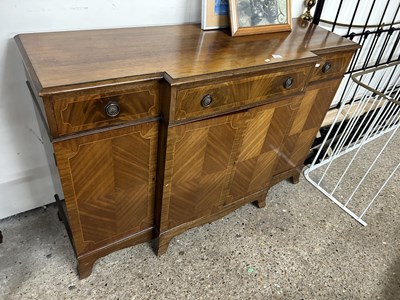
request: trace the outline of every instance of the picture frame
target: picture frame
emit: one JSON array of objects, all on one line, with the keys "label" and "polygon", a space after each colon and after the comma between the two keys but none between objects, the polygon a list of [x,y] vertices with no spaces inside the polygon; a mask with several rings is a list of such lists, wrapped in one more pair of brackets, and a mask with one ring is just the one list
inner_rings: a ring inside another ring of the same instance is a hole
[{"label": "picture frame", "polygon": [[275,32],[290,31],[292,26],[291,11],[291,0],[229,0],[231,27],[232,36],[236,36]]},{"label": "picture frame", "polygon": [[229,14],[229,0],[202,0],[202,7],[201,28],[204,30],[209,30],[229,27],[230,23]]}]

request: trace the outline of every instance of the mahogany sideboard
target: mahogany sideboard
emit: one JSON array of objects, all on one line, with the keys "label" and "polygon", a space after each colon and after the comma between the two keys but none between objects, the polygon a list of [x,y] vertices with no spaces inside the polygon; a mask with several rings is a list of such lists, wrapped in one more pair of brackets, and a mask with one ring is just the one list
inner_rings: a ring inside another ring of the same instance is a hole
[{"label": "mahogany sideboard", "polygon": [[201,31],[198,25],[187,25],[27,34],[15,36],[26,69],[27,81],[35,106],[56,188],[60,215],[65,224],[78,260],[78,270],[81,278],[89,276],[97,259],[118,249],[153,240],[155,252],[159,255],[165,252],[171,239],[186,230],[217,219],[251,201],[263,208],[268,189],[274,184],[288,178],[298,181],[301,168],[351,58],[358,45],[312,24],[294,20],[292,32],[233,37],[225,30]]}]

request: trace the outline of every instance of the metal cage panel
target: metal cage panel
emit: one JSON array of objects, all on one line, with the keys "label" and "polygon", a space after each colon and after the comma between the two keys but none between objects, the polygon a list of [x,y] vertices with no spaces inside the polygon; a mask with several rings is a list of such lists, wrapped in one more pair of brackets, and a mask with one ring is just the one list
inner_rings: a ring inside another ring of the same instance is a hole
[{"label": "metal cage panel", "polygon": [[[391,147],[394,138],[398,138],[398,129],[400,125],[400,61],[388,65],[353,74],[345,99],[351,100],[342,102],[334,121],[325,137],[323,142],[310,167],[304,171],[307,179],[311,183],[345,211],[362,224],[367,225],[363,219],[365,214],[400,167],[400,158],[389,153],[399,149]],[[377,185],[374,174],[382,160],[383,155],[388,153],[392,156],[393,166],[387,166],[388,174],[384,181]],[[374,149],[370,161],[366,162],[368,144],[378,138],[385,140],[381,149]],[[373,188],[375,193],[366,195],[364,191]]]}]

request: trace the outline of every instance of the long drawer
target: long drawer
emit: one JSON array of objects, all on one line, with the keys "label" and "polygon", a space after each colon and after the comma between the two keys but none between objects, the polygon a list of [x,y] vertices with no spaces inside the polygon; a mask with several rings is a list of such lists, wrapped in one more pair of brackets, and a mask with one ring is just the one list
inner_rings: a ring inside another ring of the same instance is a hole
[{"label": "long drawer", "polygon": [[188,119],[203,117],[209,115],[213,115],[233,109],[248,105],[264,102],[275,97],[281,97],[302,92],[314,67],[313,65],[309,65],[298,68],[275,71],[260,75],[230,80],[187,88],[180,89],[177,93],[175,107],[175,121],[182,121]]}]

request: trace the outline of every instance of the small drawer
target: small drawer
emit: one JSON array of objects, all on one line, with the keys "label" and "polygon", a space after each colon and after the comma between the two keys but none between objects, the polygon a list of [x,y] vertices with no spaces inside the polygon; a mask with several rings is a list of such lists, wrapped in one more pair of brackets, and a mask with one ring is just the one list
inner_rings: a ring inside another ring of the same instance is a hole
[{"label": "small drawer", "polygon": [[319,55],[321,60],[315,67],[310,81],[315,81],[325,79],[330,79],[343,76],[345,72],[353,54],[353,50],[349,52],[339,52],[331,54]]},{"label": "small drawer", "polygon": [[58,136],[94,129],[102,128],[110,126],[147,118],[155,117],[159,115],[159,89],[157,81],[147,84],[131,85],[122,89],[107,90],[89,94],[65,96],[53,99],[53,108]]},{"label": "small drawer", "polygon": [[279,97],[299,93],[304,89],[305,85],[313,66],[303,66],[295,69],[291,69],[279,71],[272,71],[271,73],[250,77],[240,78],[213,84],[204,85],[192,88],[182,89],[177,92],[175,110],[175,121],[201,117],[208,115],[213,115],[245,106],[264,102],[275,97]]}]

